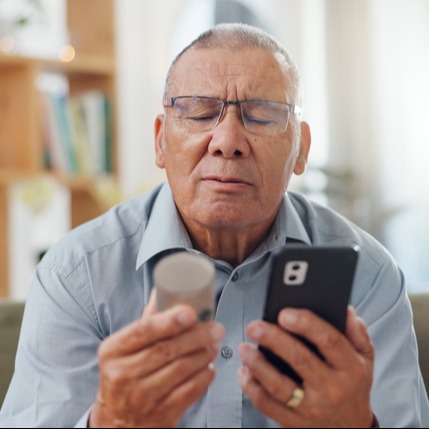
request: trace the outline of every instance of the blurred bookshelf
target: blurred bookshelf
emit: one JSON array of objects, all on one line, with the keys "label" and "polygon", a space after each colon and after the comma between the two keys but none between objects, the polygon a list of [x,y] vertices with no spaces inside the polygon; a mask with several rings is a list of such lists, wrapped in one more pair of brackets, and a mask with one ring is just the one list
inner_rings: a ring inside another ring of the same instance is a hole
[{"label": "blurred bookshelf", "polygon": [[[115,27],[114,0],[67,0],[67,19],[69,43],[59,55],[59,59],[30,57],[22,55],[0,52],[0,277],[0,297],[10,297],[10,258],[9,245],[11,230],[10,190],[17,182],[36,180],[42,176],[47,176],[70,192],[70,226],[75,227],[99,215],[106,210],[106,206],[97,199],[93,190],[99,180],[117,179],[116,91]],[[65,82],[62,89],[47,90],[38,84],[41,79],[49,79],[50,75]]]}]

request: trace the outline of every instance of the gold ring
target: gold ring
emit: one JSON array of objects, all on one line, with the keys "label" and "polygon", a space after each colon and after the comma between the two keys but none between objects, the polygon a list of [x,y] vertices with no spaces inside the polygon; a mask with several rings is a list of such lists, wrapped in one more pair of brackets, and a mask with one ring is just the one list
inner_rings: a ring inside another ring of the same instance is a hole
[{"label": "gold ring", "polygon": [[287,401],[286,406],[291,409],[294,410],[298,408],[304,400],[305,394],[304,390],[298,387],[293,391],[292,397]]}]

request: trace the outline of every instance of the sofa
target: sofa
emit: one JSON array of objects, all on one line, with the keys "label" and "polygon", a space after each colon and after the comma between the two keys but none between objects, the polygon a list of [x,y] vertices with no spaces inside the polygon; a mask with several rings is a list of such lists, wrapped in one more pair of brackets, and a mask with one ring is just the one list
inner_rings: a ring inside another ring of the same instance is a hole
[{"label": "sofa", "polygon": [[24,303],[18,302],[4,301],[0,300],[0,408],[5,396],[13,373],[15,357],[24,309]]},{"label": "sofa", "polygon": [[429,393],[429,293],[427,294],[420,294],[410,295],[411,304],[412,304],[414,316],[414,323],[419,349],[419,358],[421,370],[424,378],[427,392]]},{"label": "sofa", "polygon": [[[24,304],[19,302],[0,301],[0,408],[2,403],[13,373],[15,355],[24,308]],[[420,360],[420,364],[425,382],[429,388],[429,294],[423,294],[421,295],[411,295],[410,297],[414,313],[414,323],[419,346]]]}]

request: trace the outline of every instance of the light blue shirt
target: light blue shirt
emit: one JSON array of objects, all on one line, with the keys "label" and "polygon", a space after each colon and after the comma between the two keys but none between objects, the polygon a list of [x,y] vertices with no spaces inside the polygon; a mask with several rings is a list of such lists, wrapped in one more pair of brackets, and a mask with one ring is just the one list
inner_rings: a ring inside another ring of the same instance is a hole
[{"label": "light blue shirt", "polygon": [[[152,274],[155,263],[167,253],[185,249],[193,252],[191,241],[178,213],[169,186],[164,184],[150,193],[116,207],[103,216],[73,231],[51,250],[37,268],[27,303],[18,350],[14,377],[0,415],[0,427],[86,427],[87,419],[98,388],[97,350],[103,339],[141,316],[153,286]],[[226,335],[217,362],[217,375],[205,396],[187,411],[181,422],[181,427],[275,427],[274,423],[256,410],[241,390],[236,373],[241,364],[237,350],[239,345],[246,340],[244,333],[245,327],[251,321],[262,317],[269,272],[270,252],[292,240],[312,245],[360,245],[361,253],[351,303],[367,324],[376,352],[374,380],[371,396],[372,408],[383,427],[424,427],[429,425],[429,406],[418,364],[416,339],[412,325],[412,314],[402,273],[386,250],[368,235],[346,220],[328,209],[312,203],[300,194],[288,193],[285,197],[270,235],[243,264],[235,268],[222,261],[214,261],[217,269],[217,288],[220,295],[216,317],[226,328]]]}]

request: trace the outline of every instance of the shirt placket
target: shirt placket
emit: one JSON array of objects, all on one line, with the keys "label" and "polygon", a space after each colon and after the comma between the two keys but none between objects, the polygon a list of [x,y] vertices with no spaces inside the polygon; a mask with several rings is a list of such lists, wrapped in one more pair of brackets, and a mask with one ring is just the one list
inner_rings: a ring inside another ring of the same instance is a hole
[{"label": "shirt placket", "polygon": [[224,325],[226,329],[226,336],[222,344],[221,351],[216,361],[217,374],[208,391],[207,402],[207,427],[228,427],[237,428],[242,427],[243,400],[243,394],[237,378],[237,370],[242,364],[238,354],[238,348],[244,339],[244,303],[243,294],[245,289],[243,285],[249,281],[249,270],[245,268],[237,268],[232,273],[224,288],[218,304],[216,320]]}]

